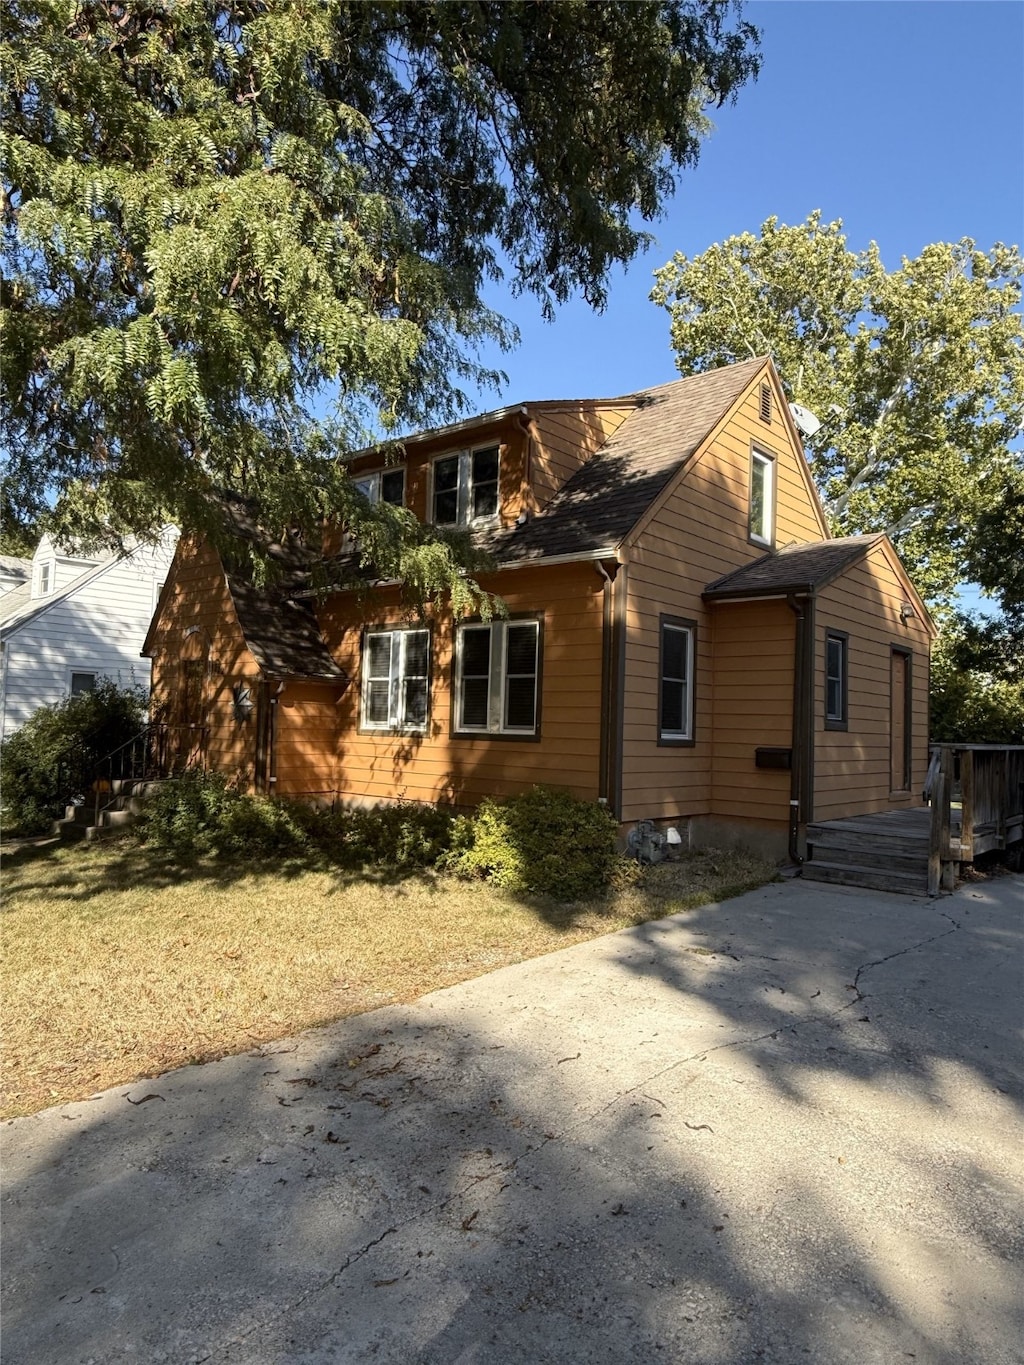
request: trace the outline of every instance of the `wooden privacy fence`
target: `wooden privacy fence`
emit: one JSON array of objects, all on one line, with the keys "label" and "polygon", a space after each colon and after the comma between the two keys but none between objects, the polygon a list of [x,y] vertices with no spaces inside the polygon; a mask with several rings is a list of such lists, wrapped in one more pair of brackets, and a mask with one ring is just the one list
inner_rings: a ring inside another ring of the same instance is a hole
[{"label": "wooden privacy fence", "polygon": [[989,851],[1003,849],[1024,838],[1024,746],[972,744],[941,744],[933,746],[924,795],[931,805],[928,877],[928,895],[937,895],[940,889],[953,890],[958,865]]}]

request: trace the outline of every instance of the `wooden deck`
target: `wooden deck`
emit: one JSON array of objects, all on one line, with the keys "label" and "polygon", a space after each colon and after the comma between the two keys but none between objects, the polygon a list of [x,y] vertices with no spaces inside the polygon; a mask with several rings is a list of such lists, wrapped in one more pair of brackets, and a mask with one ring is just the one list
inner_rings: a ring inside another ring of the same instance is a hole
[{"label": "wooden deck", "polygon": [[805,879],[918,895],[927,895],[931,810],[921,807],[858,816],[810,824],[807,830],[808,851],[802,874]]}]

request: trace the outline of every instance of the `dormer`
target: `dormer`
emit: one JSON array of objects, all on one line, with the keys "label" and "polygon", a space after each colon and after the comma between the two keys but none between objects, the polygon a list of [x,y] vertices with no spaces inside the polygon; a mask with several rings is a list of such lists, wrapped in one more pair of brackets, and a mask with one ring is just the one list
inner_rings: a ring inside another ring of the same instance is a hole
[{"label": "dormer", "polygon": [[84,572],[100,563],[103,556],[86,556],[73,547],[65,548],[58,546],[48,535],[44,535],[36,549],[32,562],[32,598],[37,599],[47,598],[56,592],[61,591]]}]

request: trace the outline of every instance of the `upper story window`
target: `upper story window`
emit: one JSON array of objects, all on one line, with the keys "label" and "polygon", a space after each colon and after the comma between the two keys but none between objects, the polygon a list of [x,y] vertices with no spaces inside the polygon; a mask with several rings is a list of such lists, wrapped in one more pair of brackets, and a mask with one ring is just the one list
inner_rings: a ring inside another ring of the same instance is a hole
[{"label": "upper story window", "polygon": [[775,461],[772,457],[754,448],[751,458],[750,486],[749,539],[766,546],[771,546],[773,542]]},{"label": "upper story window", "polygon": [[460,625],[457,636],[455,703],[455,731],[530,736],[537,734],[540,648],[540,623],[536,620],[511,619],[483,624]]},{"label": "upper story window", "polygon": [[55,563],[51,560],[43,560],[36,565],[33,592],[33,596],[40,597],[47,596],[53,591],[54,583]]},{"label": "upper story window", "polygon": [[437,526],[464,526],[496,519],[499,507],[499,447],[495,445],[439,457],[433,464],[432,521]]},{"label": "upper story window", "polygon": [[429,701],[430,632],[425,629],[395,629],[391,630],[366,630],[363,643],[361,719],[363,729],[385,731],[422,731],[427,725]]},{"label": "upper story window", "polygon": [[405,467],[394,467],[354,477],[353,482],[355,487],[373,504],[381,502],[396,506],[403,506],[405,499]]}]

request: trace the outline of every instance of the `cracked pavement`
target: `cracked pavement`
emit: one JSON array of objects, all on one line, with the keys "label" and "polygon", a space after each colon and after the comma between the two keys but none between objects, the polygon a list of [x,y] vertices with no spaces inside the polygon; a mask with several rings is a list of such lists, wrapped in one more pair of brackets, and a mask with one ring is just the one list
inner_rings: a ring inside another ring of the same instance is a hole
[{"label": "cracked pavement", "polygon": [[371,1361],[405,1365],[663,1361],[702,1365],[895,1365],[1021,1365],[1024,1064],[1021,1051],[1024,879],[1003,876],[935,901],[788,881],[501,970],[404,1005],[380,1010],[222,1061],[135,1083],[4,1126],[4,1361],[28,1365],[145,1362],[300,1365]]}]

